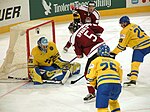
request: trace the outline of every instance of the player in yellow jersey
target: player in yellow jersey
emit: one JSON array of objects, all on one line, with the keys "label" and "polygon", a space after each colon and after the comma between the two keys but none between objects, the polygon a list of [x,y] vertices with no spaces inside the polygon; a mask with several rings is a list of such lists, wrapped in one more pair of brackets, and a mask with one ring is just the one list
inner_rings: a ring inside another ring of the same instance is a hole
[{"label": "player in yellow jersey", "polygon": [[117,100],[121,92],[121,88],[122,88],[121,84],[122,80],[122,71],[119,61],[118,63],[115,59],[111,58],[110,57],[109,52],[110,54],[110,48],[106,45],[104,44],[98,48],[98,55],[100,55],[100,56],[93,60],[90,65],[89,67],[87,76],[86,76],[88,80],[93,87],[97,88],[96,100],[96,104],[97,112],[110,112],[108,108],[109,105],[111,112],[121,112],[118,100]]},{"label": "player in yellow jersey", "polygon": [[139,67],[141,63],[142,63],[145,56],[146,55],[149,53],[150,53],[150,37],[145,33],[141,27],[135,24],[131,23],[130,24],[130,20],[128,16],[123,16],[122,18],[121,16],[119,23],[120,23],[122,28],[123,28],[120,33],[120,37],[119,42],[117,46],[110,54],[113,58],[120,52],[125,50],[127,46],[128,47],[130,47],[133,49],[132,60],[131,67],[131,71],[127,76],[131,77],[130,78],[130,81],[124,83],[124,86],[132,86],[136,85],[136,81],[138,77],[139,71]]},{"label": "player in yellow jersey", "polygon": [[43,82],[43,80],[54,80],[61,81],[65,76],[67,72],[68,74],[67,70],[70,70],[72,74],[78,74],[80,71],[80,65],[79,63],[75,63],[71,64],[67,61],[62,60],[58,51],[55,43],[53,42],[48,42],[48,41],[45,37],[41,37],[37,42],[37,46],[33,48],[31,53],[32,55],[30,56],[28,65],[29,69],[29,75],[31,76],[32,80],[36,86],[36,84],[42,84]]}]

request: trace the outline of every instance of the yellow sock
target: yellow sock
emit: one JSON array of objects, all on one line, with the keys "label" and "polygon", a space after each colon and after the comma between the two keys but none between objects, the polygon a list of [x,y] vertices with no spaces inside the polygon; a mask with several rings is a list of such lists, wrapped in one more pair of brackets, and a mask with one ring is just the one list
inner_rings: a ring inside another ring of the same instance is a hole
[{"label": "yellow sock", "polygon": [[107,109],[109,108],[97,108],[97,112],[111,112]]},{"label": "yellow sock", "polygon": [[118,100],[109,100],[109,106],[111,111],[116,112],[122,112],[120,110],[120,106]]},{"label": "yellow sock", "polygon": [[141,63],[139,62],[132,62],[131,67],[131,75],[130,80],[137,80],[139,71],[139,67]]}]

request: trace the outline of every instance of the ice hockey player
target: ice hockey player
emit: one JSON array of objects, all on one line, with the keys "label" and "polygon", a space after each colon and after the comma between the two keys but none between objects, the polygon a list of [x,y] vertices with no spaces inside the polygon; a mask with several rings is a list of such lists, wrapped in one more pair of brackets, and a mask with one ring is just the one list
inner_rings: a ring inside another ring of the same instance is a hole
[{"label": "ice hockey player", "polygon": [[[71,34],[71,35],[69,39],[69,40],[63,49],[64,54],[65,53],[69,51],[68,50],[71,46],[72,44],[70,39],[73,33],[75,32],[73,31],[77,29],[73,29],[75,28],[79,29],[77,27],[80,27],[81,25],[81,24],[77,22],[74,22],[70,23],[70,24],[68,28]],[[73,28],[74,25],[77,26]]]},{"label": "ice hockey player", "polygon": [[76,13],[76,11],[79,13],[82,25],[83,24],[90,23],[99,24],[100,16],[99,12],[95,9],[96,5],[97,4],[93,1],[89,1],[88,4],[88,6],[79,6],[78,2],[77,4],[76,2],[75,4],[70,6],[71,8],[74,12],[72,13]]},{"label": "ice hockey player", "polygon": [[[83,58],[83,55],[87,55],[85,56],[89,59],[88,60],[86,64],[84,75],[86,76],[88,68],[89,65],[91,61],[97,57],[97,50],[99,46],[103,43],[104,43],[102,38],[101,37],[96,35],[97,33],[101,33],[105,30],[103,28],[98,25],[94,24],[85,24],[80,27],[80,28],[76,25],[72,24],[74,25],[72,26],[73,27],[69,26],[74,29],[71,30],[74,32],[70,39],[70,41],[74,47],[74,50],[77,56],[77,58]],[[88,87],[87,85],[89,93],[84,99],[84,101],[87,102],[93,100],[94,97],[95,99],[95,90],[92,86],[88,85]]]},{"label": "ice hockey player", "polygon": [[[43,36],[44,37],[39,38],[39,40],[37,42],[37,46],[33,48],[31,53],[32,55],[30,56],[28,65],[29,69],[29,74],[32,80],[35,85],[44,83],[43,82],[43,80],[50,80],[61,81],[66,76],[64,75],[68,75],[68,77],[73,74],[78,74],[80,71],[80,64],[75,62],[74,63],[70,63],[67,61],[62,60],[58,51],[55,43],[53,42],[48,42],[47,38]],[[70,72],[67,71],[69,70]]]},{"label": "ice hockey player", "polygon": [[[95,9],[96,5],[94,1],[90,1],[88,4],[88,6],[80,6],[78,5],[80,4],[76,3],[73,5],[71,5],[71,10],[72,8],[73,12],[74,21],[73,21],[75,24],[80,23],[80,25],[90,23],[98,24],[99,22],[100,16],[99,12]],[[69,40],[63,49],[64,52],[67,52],[71,45],[70,41]],[[70,29],[69,26],[68,29]],[[71,22],[70,24],[72,24]]]},{"label": "ice hockey player", "polygon": [[[120,96],[122,85],[121,87],[122,77],[122,69],[119,62],[118,62],[114,59],[110,58],[110,47],[104,44],[98,48],[98,53],[99,57],[98,57],[92,61],[90,65],[89,64],[88,74],[86,75],[87,79],[93,87],[97,88],[96,100],[96,104],[97,112],[111,112],[121,112],[118,100],[119,94]],[[110,111],[109,111],[108,106],[110,107]]]},{"label": "ice hockey player", "polygon": [[132,59],[131,68],[131,72],[128,74],[127,75],[130,79],[130,81],[124,83],[124,86],[135,86],[138,77],[140,64],[143,62],[145,55],[148,55],[146,54],[150,53],[150,38],[144,31],[141,27],[135,24],[131,23],[130,24],[130,20],[128,16],[122,16],[119,21],[120,24],[123,29],[122,29],[120,33],[120,37],[119,42],[117,46],[110,54],[113,58],[120,52],[126,50],[126,47],[131,47],[133,50]]}]

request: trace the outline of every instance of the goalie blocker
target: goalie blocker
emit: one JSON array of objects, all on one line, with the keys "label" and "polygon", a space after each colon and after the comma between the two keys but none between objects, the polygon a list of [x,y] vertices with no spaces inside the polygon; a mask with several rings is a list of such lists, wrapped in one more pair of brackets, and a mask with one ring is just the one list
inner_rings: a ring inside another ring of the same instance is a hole
[{"label": "goalie blocker", "polygon": [[29,74],[34,84],[34,85],[43,84],[44,82],[44,80],[55,81],[53,82],[57,81],[56,82],[60,81],[60,84],[64,84],[68,79],[70,77],[73,75],[81,73],[80,72],[80,67],[81,65],[79,63],[75,62],[71,64],[70,63],[62,69],[58,69],[50,71],[48,71],[38,68],[40,67],[33,67],[32,69],[30,65],[29,70],[30,71]]}]

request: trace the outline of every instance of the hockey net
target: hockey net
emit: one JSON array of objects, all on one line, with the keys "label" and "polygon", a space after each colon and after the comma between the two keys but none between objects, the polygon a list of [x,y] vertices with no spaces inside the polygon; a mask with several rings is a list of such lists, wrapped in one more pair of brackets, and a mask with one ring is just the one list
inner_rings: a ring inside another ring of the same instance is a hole
[{"label": "hockey net", "polygon": [[49,41],[51,41],[55,42],[55,28],[54,21],[52,20],[48,21],[44,20],[33,20],[35,21],[24,22],[26,23],[19,24],[10,28],[10,40],[9,47],[6,53],[6,56],[2,65],[0,68],[0,79],[5,78],[3,77],[7,78],[9,76],[19,78],[29,78],[28,74],[27,61],[33,47],[34,47],[37,45],[37,41],[40,37],[44,36],[48,38]]}]

